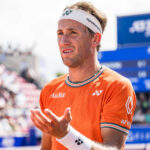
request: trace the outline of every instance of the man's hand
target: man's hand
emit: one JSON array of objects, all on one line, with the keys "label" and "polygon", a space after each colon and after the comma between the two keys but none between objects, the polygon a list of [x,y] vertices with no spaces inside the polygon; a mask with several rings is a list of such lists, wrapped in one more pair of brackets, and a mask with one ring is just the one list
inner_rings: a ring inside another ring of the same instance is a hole
[{"label": "man's hand", "polygon": [[69,131],[69,124],[72,118],[71,119],[71,115],[70,108],[67,108],[65,111],[63,116],[61,117],[56,116],[55,114],[48,109],[45,109],[44,112],[48,115],[43,114],[39,109],[31,109],[31,119],[36,127],[40,129],[43,132],[52,136],[55,136],[57,138],[61,138],[65,136]]}]

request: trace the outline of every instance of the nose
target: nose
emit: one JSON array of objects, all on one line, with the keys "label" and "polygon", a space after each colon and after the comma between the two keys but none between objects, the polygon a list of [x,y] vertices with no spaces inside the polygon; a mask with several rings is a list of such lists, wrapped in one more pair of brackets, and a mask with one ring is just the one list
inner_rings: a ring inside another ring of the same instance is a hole
[{"label": "nose", "polygon": [[69,45],[70,44],[70,40],[68,36],[69,35],[62,35],[58,41],[60,45]]}]

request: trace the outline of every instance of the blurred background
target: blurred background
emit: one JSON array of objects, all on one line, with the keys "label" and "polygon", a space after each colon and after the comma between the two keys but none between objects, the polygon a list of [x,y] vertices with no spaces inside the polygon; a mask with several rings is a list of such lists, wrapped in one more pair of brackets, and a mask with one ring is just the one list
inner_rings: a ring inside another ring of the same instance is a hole
[{"label": "blurred background", "polygon": [[[62,11],[66,6],[79,1],[77,0],[57,0],[53,1],[47,0],[0,0],[0,149],[21,149],[20,146],[24,149],[40,149],[41,132],[34,127],[29,117],[29,110],[34,107],[39,107],[38,101],[41,89],[49,81],[63,74],[67,73],[67,69],[63,64],[60,57],[57,42],[57,38],[56,34],[57,28],[57,23]],[[108,23],[102,38],[100,51],[98,55],[98,58],[101,63],[109,67],[130,79],[137,96],[137,106],[132,126],[127,141],[126,149],[135,149],[146,150],[150,149],[149,142],[150,144],[150,1],[148,0],[102,0],[91,0],[92,3],[98,8],[105,13],[108,19]]]}]

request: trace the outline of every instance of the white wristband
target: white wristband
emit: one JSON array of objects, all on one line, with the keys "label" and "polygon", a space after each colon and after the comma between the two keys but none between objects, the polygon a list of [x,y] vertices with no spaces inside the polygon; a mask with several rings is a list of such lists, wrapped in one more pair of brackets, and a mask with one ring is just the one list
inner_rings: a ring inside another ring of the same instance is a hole
[{"label": "white wristband", "polygon": [[56,139],[56,140],[70,150],[91,150],[92,142],[92,141],[77,131],[70,126],[69,129],[70,127],[69,133],[68,131],[67,135],[60,139]]}]

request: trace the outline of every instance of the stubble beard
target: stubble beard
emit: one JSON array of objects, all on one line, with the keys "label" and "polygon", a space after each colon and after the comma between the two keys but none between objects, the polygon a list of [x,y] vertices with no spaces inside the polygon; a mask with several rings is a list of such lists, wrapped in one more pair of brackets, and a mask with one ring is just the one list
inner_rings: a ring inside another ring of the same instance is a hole
[{"label": "stubble beard", "polygon": [[74,68],[80,66],[82,64],[83,60],[84,59],[80,56],[77,56],[73,58],[63,58],[62,56],[62,60],[64,64],[65,65],[70,68]]}]

